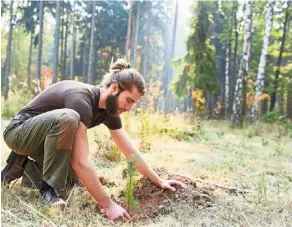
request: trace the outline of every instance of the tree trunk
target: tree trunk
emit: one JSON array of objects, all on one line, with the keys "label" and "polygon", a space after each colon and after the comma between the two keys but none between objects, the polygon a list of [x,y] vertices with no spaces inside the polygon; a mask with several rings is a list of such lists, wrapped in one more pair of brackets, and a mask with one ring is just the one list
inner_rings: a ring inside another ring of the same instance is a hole
[{"label": "tree trunk", "polygon": [[265,27],[265,33],[263,42],[263,46],[261,55],[260,60],[257,77],[256,86],[256,93],[253,107],[252,108],[251,113],[250,120],[253,121],[257,118],[259,113],[258,112],[260,105],[259,106],[260,97],[263,93],[264,89],[264,73],[266,64],[266,60],[268,52],[268,48],[270,39],[271,29],[272,29],[273,9],[275,1],[273,0],[269,0],[267,7],[267,11]]},{"label": "tree trunk", "polygon": [[[230,107],[232,107],[233,103],[234,96],[235,84],[237,72],[237,60],[238,42],[239,34],[238,23],[237,18],[238,4],[237,0],[233,1],[233,6],[232,13],[233,11],[234,29],[234,45],[233,56],[233,60],[232,65],[233,65],[232,69],[233,69],[231,74],[230,81],[230,102],[229,100]],[[229,113],[232,112],[232,108],[230,108],[229,109]]]},{"label": "tree trunk", "polygon": [[229,90],[229,83],[230,79],[229,76],[230,72],[229,65],[230,57],[229,59],[230,53],[230,47],[228,43],[226,46],[226,55],[225,72],[225,91],[224,108],[224,116],[226,117],[228,116],[229,104],[229,95],[230,97]]},{"label": "tree trunk", "polygon": [[5,70],[5,85],[4,96],[5,102],[8,98],[9,88],[9,76],[10,72],[11,58],[11,49],[13,25],[13,5],[14,1],[10,1],[10,10],[9,8],[10,16],[9,30],[8,37],[8,42],[6,52]]},{"label": "tree trunk", "polygon": [[73,2],[73,7],[72,24],[72,43],[71,56],[70,73],[70,79],[73,80],[74,80],[74,68],[75,54],[76,38],[76,34],[75,17],[75,9],[76,1]]},{"label": "tree trunk", "polygon": [[64,23],[65,25],[64,18],[64,8],[65,10],[64,4],[62,8],[62,12],[61,16],[62,14],[61,27],[61,45],[60,43],[61,49],[61,62],[60,66],[61,76],[61,81],[63,78],[63,71],[62,73],[63,67],[64,51]]},{"label": "tree trunk", "polygon": [[132,3],[133,2],[129,1],[129,14],[128,18],[127,35],[126,46],[125,51],[127,58],[127,60],[130,60],[131,54],[130,46],[131,42],[131,34],[132,18]]},{"label": "tree trunk", "polygon": [[83,56],[82,63],[83,71],[82,76],[83,74],[83,82],[87,83],[86,82],[88,81],[87,76],[87,64],[88,58],[87,60],[88,55],[87,40],[87,30],[85,29],[84,39],[83,44],[84,42],[83,51]]},{"label": "tree trunk", "polygon": [[95,57],[94,50],[95,52],[95,47],[94,42],[95,44],[95,37],[94,39],[95,34],[94,29],[95,31],[95,13],[96,9],[95,8],[96,3],[94,0],[92,3],[92,16],[91,29],[90,46],[89,52],[88,75],[88,82],[89,84],[93,84],[93,65]]},{"label": "tree trunk", "polygon": [[39,30],[38,39],[38,52],[37,69],[37,76],[36,81],[37,79],[37,90],[36,92],[37,94],[40,93],[40,83],[41,77],[42,59],[42,44],[43,26],[43,19],[44,3],[45,2],[41,1],[39,3],[39,18],[40,22],[39,26],[40,26]]},{"label": "tree trunk", "polygon": [[29,91],[31,88],[31,70],[32,54],[32,50],[34,37],[33,37],[34,35],[32,31],[31,33],[30,44],[29,51],[29,55],[27,69],[27,84]]},{"label": "tree trunk", "polygon": [[56,24],[55,29],[54,46],[54,60],[53,77],[52,82],[53,84],[57,82],[58,72],[58,66],[59,48],[60,30],[60,1],[56,1]]},{"label": "tree trunk", "polygon": [[288,92],[287,97],[287,114],[288,118],[292,119],[292,82],[290,81],[288,85],[287,94]]},{"label": "tree trunk", "polygon": [[282,55],[284,51],[285,41],[286,41],[287,29],[288,22],[289,16],[289,10],[290,2],[288,2],[287,5],[286,13],[285,14],[285,18],[283,26],[283,35],[281,39],[281,44],[279,56],[277,62],[277,70],[276,70],[274,83],[273,92],[271,98],[270,112],[271,110],[272,112],[275,107],[276,99],[276,97],[278,86],[279,81],[278,81],[282,59]]},{"label": "tree trunk", "polygon": [[249,67],[248,67],[250,55],[251,40],[252,22],[252,18],[253,2],[252,0],[248,0],[245,15],[245,32],[244,37],[243,52],[238,75],[236,83],[234,99],[233,104],[233,112],[232,116],[231,121],[232,126],[242,126],[243,120],[243,103],[244,89],[244,85],[243,83],[245,74],[249,71]]},{"label": "tree trunk", "polygon": [[140,2],[137,2],[137,10],[136,17],[135,30],[135,34],[133,44],[133,56],[132,60],[133,58],[132,67],[135,68],[136,68],[137,54],[138,36],[139,32],[140,11]]},{"label": "tree trunk", "polygon": [[69,15],[68,11],[66,17],[65,29],[66,29],[65,31],[64,46],[63,60],[62,58],[63,63],[62,66],[63,64],[62,75],[62,80],[65,80],[67,78],[66,69],[67,52],[67,48],[68,32],[68,25],[69,17],[68,13]]}]

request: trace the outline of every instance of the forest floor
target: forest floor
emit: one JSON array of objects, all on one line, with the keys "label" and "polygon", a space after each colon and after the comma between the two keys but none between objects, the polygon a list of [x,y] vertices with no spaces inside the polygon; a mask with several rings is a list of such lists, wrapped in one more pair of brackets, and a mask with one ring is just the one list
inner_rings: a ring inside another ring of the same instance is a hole
[{"label": "forest floor", "polygon": [[[241,129],[231,129],[227,121],[207,120],[202,122],[202,133],[194,135],[176,132],[192,132],[196,123],[182,115],[171,116],[166,119],[163,115],[154,114],[147,117],[149,122],[149,131],[143,140],[148,142],[149,151],[143,152],[143,156],[154,169],[164,178],[174,178],[183,181],[188,187],[184,190],[177,188],[176,192],[162,191],[146,179],[141,177],[136,187],[135,194],[138,205],[129,212],[133,219],[129,222],[114,222],[107,220],[87,191],[82,187],[77,187],[72,190],[67,200],[68,205],[63,209],[54,208],[42,205],[38,191],[21,187],[19,180],[8,189],[2,188],[1,203],[1,222],[2,226],[109,226],[220,226],[292,226],[292,132],[284,129],[275,124],[256,123]],[[123,158],[119,161],[108,161],[102,154],[100,147],[108,140],[109,133],[103,125],[89,130],[90,159],[99,176],[103,176],[103,183],[107,191],[118,202],[123,203],[123,192],[126,182],[123,178],[123,171],[127,166],[127,162]],[[140,118],[133,116],[128,116],[124,118],[129,136],[138,147],[140,142]],[[10,150],[1,139],[1,163],[2,169]],[[215,183],[234,188],[248,190],[248,193],[238,193],[218,187],[214,184],[208,184],[203,181]],[[158,127],[173,128],[169,133],[159,133]],[[7,122],[2,119],[2,132]],[[178,174],[188,176],[193,179],[179,176]]]}]

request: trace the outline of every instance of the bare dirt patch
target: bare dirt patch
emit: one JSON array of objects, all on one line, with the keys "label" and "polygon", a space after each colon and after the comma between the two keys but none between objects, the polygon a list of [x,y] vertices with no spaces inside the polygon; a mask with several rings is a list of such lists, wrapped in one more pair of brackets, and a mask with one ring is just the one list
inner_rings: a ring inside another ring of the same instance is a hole
[{"label": "bare dirt patch", "polygon": [[[195,182],[193,182],[189,179],[177,176],[171,176],[162,170],[156,170],[156,172],[165,179],[169,178],[178,180],[184,183],[188,187],[185,189],[177,187],[175,192],[168,190],[163,190],[154,184],[146,178],[141,178],[138,183],[134,194],[139,203],[137,208],[132,209],[128,212],[131,216],[133,221],[139,221],[143,220],[152,219],[160,215],[165,215],[175,211],[177,205],[186,203],[190,206],[196,208],[204,208],[212,206],[214,202],[215,198],[214,199],[213,189],[209,188],[198,188]],[[124,196],[122,192],[119,197],[122,204]]]}]

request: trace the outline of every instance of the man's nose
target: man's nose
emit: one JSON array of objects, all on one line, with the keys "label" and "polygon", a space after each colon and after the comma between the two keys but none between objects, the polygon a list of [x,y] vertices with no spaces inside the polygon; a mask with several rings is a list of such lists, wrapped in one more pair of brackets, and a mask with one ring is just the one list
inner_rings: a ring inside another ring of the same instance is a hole
[{"label": "man's nose", "polygon": [[129,106],[128,104],[125,108],[125,110],[129,112],[132,108],[133,105],[131,103]]}]

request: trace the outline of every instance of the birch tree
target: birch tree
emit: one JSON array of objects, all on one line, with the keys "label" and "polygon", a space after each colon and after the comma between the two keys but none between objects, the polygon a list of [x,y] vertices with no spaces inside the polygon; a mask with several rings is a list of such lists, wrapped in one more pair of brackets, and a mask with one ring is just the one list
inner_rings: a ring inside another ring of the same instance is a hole
[{"label": "birch tree", "polygon": [[273,9],[275,2],[274,0],[269,0],[268,4],[267,5],[267,10],[265,28],[265,33],[263,42],[263,46],[261,54],[259,66],[257,76],[256,87],[256,91],[254,103],[251,112],[250,120],[253,121],[257,118],[257,116],[259,109],[259,101],[260,97],[263,93],[264,87],[264,75],[266,63],[266,60],[268,52],[268,48],[271,34],[272,24],[273,13]]},{"label": "birch tree", "polygon": [[245,74],[249,71],[249,61],[250,55],[251,39],[252,23],[253,1],[251,0],[247,0],[247,4],[245,12],[245,32],[244,37],[243,52],[242,57],[240,62],[239,71],[236,83],[235,90],[232,113],[231,121],[231,125],[234,126],[242,126],[243,120],[243,104],[244,86],[243,81],[244,83],[244,78]]}]

